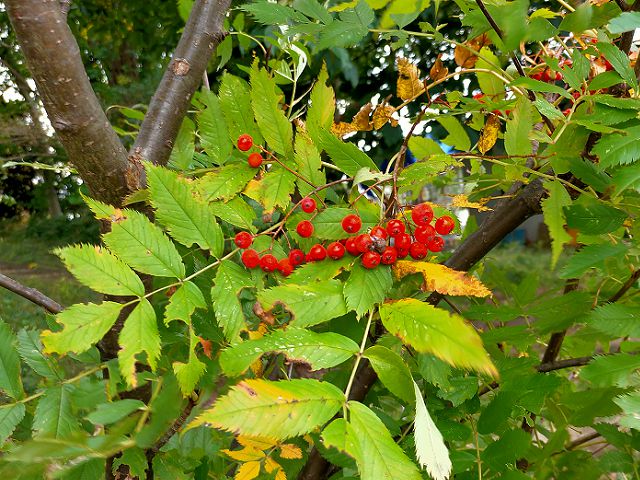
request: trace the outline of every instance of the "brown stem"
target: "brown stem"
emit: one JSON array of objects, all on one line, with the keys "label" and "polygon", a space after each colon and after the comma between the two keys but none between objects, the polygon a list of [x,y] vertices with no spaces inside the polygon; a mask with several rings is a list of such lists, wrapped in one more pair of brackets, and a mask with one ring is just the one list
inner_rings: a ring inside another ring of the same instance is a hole
[{"label": "brown stem", "polygon": [[630,277],[622,286],[617,292],[608,299],[608,303],[614,303],[620,299],[635,283],[640,277],[640,269],[636,269],[638,270],[634,270]]},{"label": "brown stem", "polygon": [[546,362],[541,363],[537,368],[538,372],[544,373],[557,370],[566,368],[582,366],[586,365],[591,362],[594,356],[587,356],[585,357],[581,357],[559,360],[552,361]]},{"label": "brown stem", "polygon": [[[558,356],[566,333],[566,329],[559,332],[554,332],[551,336],[542,358],[542,364],[553,362]],[[563,294],[566,294],[577,289],[579,284],[579,280],[574,278],[566,281]]]},{"label": "brown stem", "polygon": [[49,312],[55,314],[60,313],[64,307],[34,288],[28,287],[9,277],[0,273],[0,286],[5,288],[30,301],[35,304],[44,308]]}]

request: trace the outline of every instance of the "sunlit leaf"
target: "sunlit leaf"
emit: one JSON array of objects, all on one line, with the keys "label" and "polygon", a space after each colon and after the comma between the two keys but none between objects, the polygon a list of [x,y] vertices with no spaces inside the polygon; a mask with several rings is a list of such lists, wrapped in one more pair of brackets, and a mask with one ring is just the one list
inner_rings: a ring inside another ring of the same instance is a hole
[{"label": "sunlit leaf", "polygon": [[463,272],[455,270],[440,264],[405,260],[400,260],[394,265],[393,270],[395,275],[399,279],[411,274],[418,273],[423,276],[424,282],[422,288],[425,291],[436,291],[442,294],[451,295],[485,297],[491,295],[491,291],[486,288],[478,279]]}]

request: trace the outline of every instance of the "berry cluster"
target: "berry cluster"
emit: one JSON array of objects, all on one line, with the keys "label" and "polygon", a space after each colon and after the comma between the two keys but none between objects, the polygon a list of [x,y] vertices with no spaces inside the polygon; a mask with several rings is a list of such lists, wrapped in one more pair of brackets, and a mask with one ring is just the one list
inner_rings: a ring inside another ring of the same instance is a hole
[{"label": "berry cluster", "polygon": [[[238,137],[237,144],[238,150],[245,152],[250,150],[253,146],[253,138],[248,134],[243,134]],[[256,152],[253,152],[248,155],[247,161],[249,165],[254,168],[258,168],[263,164],[264,159],[260,153]]]}]

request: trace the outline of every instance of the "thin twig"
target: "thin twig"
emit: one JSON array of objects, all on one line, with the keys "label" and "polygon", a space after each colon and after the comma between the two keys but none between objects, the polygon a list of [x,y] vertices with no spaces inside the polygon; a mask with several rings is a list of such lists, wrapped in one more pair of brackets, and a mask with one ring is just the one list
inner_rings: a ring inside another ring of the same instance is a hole
[{"label": "thin twig", "polygon": [[13,279],[0,273],[0,286],[5,288],[30,301],[35,304],[44,308],[49,312],[55,314],[60,313],[64,308],[64,307],[39,291],[34,288],[25,286]]}]

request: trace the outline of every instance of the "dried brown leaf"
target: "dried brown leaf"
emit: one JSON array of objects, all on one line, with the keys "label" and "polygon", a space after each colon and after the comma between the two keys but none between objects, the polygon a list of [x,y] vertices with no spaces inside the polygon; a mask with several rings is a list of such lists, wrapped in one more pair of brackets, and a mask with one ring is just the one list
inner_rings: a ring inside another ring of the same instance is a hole
[{"label": "dried brown leaf", "polygon": [[461,194],[453,196],[451,207],[468,208],[476,209],[479,211],[491,211],[492,209],[485,206],[489,199],[483,199],[478,202],[471,202],[465,194]]},{"label": "dried brown leaf", "polygon": [[434,64],[430,70],[429,74],[432,81],[437,81],[445,77],[448,73],[448,68],[444,66],[444,65],[441,59],[442,54],[439,54]]}]

